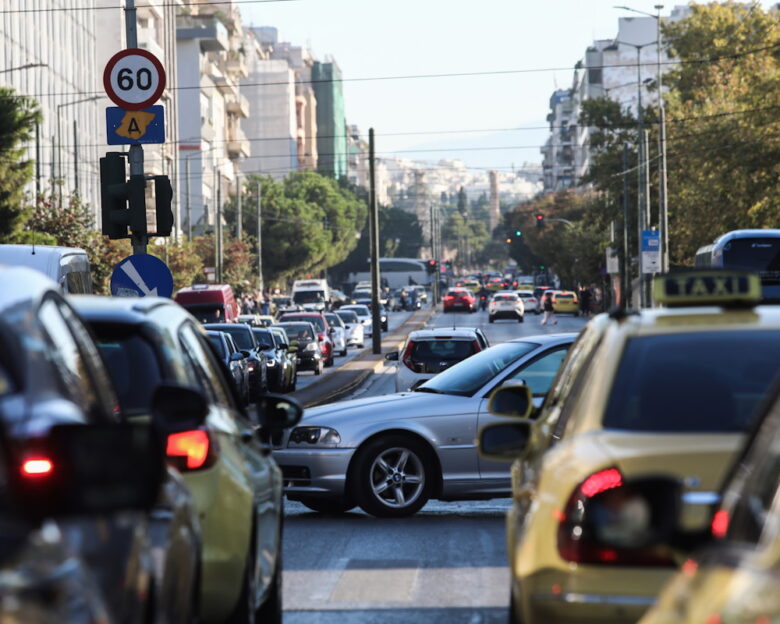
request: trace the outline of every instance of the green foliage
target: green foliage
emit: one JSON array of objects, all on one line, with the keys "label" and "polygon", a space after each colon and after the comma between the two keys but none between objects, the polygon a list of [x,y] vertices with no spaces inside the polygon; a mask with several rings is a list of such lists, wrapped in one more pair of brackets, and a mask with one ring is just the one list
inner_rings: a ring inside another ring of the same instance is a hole
[{"label": "green foliage", "polygon": [[33,162],[24,159],[25,151],[21,146],[33,137],[36,123],[40,121],[40,113],[36,102],[30,98],[16,95],[12,89],[0,87],[0,241],[8,242],[24,222],[24,187],[33,177]]}]

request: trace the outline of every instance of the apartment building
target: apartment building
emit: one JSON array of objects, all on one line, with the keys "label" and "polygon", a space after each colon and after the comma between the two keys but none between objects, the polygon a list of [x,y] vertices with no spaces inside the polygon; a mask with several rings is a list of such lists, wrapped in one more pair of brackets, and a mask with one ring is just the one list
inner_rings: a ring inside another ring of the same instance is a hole
[{"label": "apartment building", "polygon": [[323,174],[338,179],[347,175],[347,135],[344,100],[340,69],[332,58],[324,62],[314,61],[311,72],[314,91],[317,103],[317,134],[318,170]]}]

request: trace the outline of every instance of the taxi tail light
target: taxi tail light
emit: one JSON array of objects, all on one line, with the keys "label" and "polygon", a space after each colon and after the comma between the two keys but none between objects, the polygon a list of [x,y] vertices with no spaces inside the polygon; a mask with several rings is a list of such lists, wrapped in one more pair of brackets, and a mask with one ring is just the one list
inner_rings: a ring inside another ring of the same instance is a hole
[{"label": "taxi tail light", "polygon": [[[595,537],[595,528],[591,520],[596,505],[601,509],[596,513],[602,513],[606,508],[615,518],[610,527],[613,531],[620,530],[621,506],[625,508],[634,501],[624,485],[624,480],[618,468],[609,468],[591,474],[575,489],[568,501],[564,511],[555,513],[554,518],[558,520],[557,545],[559,556],[565,561],[579,564],[658,567],[675,566],[674,562],[667,550],[654,547],[640,548],[624,548],[605,545]],[[596,496],[613,494],[605,506],[602,499],[598,505],[593,504]]]},{"label": "taxi tail light", "polygon": [[193,471],[207,468],[215,463],[217,456],[217,449],[213,438],[208,431],[201,429],[196,429],[169,434],[167,439],[166,454],[168,461],[181,472]]},{"label": "taxi tail light", "polygon": [[401,358],[404,365],[408,368],[414,372],[418,372],[415,367],[412,358],[412,353],[414,349],[416,343],[410,340],[407,345]]},{"label": "taxi tail light", "polygon": [[25,459],[22,463],[20,469],[21,476],[25,479],[44,479],[50,476],[54,470],[53,462],[47,457],[41,456],[33,456]]}]

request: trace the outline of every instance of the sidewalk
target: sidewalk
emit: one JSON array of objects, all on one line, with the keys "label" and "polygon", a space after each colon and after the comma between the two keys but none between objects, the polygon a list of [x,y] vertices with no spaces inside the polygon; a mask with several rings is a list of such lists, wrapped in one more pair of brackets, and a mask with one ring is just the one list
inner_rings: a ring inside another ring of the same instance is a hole
[{"label": "sidewalk", "polygon": [[391,333],[382,337],[381,348],[381,354],[373,354],[369,342],[367,347],[364,351],[336,370],[306,387],[290,394],[307,407],[312,407],[337,401],[353,392],[359,387],[372,375],[380,370],[385,365],[384,354],[399,350],[409,333],[421,329],[436,312],[436,308],[432,307],[415,311],[406,321]]}]

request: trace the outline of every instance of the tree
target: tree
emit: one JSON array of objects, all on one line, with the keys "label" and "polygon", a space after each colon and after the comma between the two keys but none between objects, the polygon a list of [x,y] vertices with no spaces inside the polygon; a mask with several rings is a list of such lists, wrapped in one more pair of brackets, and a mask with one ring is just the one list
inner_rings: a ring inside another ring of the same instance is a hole
[{"label": "tree", "polygon": [[33,177],[33,163],[25,159],[22,145],[32,138],[35,126],[40,120],[40,113],[36,102],[30,98],[16,95],[12,89],[0,87],[0,240],[7,241],[21,228],[25,217],[24,194],[24,187]]}]

